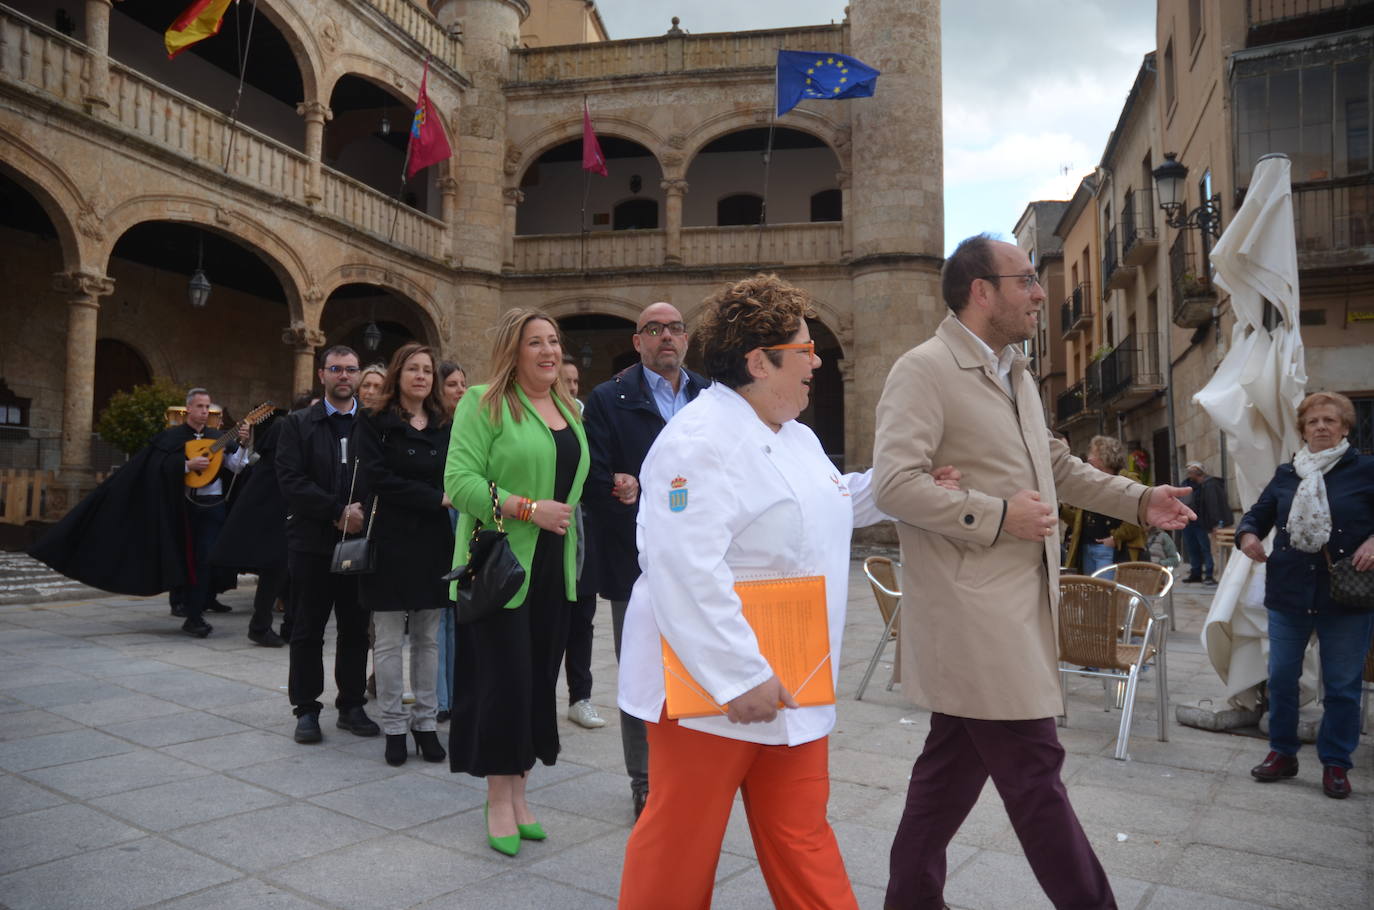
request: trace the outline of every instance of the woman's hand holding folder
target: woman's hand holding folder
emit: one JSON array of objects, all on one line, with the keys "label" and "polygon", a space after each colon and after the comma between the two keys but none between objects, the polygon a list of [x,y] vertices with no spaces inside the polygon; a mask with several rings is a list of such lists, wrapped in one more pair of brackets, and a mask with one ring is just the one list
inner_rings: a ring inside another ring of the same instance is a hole
[{"label": "woman's hand holding folder", "polygon": [[798,708],[799,706],[791,694],[781,683],[775,674],[764,682],[728,703],[727,717],[733,723],[747,724],[772,721],[781,708]]}]

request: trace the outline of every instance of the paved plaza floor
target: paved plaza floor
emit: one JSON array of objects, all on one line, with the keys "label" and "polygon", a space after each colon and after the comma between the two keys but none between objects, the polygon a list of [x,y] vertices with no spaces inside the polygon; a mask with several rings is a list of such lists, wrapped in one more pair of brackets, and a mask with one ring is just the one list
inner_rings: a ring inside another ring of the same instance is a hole
[{"label": "paved plaza floor", "polygon": [[[245,639],[251,588],[225,596],[235,612],[211,617],[216,632],[204,641],[181,635],[162,598],[88,597],[0,605],[0,904],[12,908],[380,908],[604,908],[613,906],[632,817],[617,725],[589,732],[560,719],[563,751],[557,766],[533,771],[530,800],[551,837],[505,859],[484,843],[482,782],[412,758],[400,769],[384,764],[381,739],[362,739],[335,729],[333,709],[324,711],[324,744],[297,746],[286,696],[287,651],[255,647]],[[1357,752],[1353,799],[1324,798],[1315,753],[1306,747],[1297,780],[1259,785],[1247,773],[1268,748],[1261,738],[1180,728],[1169,711],[1169,742],[1157,742],[1154,686],[1141,686],[1128,762],[1112,759],[1118,713],[1104,713],[1101,683],[1080,677],[1071,683],[1064,780],[1123,910],[1254,910],[1258,908],[1369,908],[1374,894],[1374,751],[1367,736]],[[832,819],[861,907],[880,909],[891,838],[899,817],[909,770],[928,730],[928,716],[885,689],[890,663],[882,664],[863,702],[852,697],[881,630],[878,612],[855,562],[837,728],[831,738]],[[1047,907],[991,785],[949,849],[946,899],[955,909],[1012,910]],[[1173,703],[1221,695],[1197,639],[1211,589],[1185,585],[1177,597],[1178,629],[1169,636],[1168,675]],[[759,909],[770,904],[738,801],[721,853],[714,907]],[[615,678],[608,610],[603,602],[595,637],[593,701],[613,719]]]}]

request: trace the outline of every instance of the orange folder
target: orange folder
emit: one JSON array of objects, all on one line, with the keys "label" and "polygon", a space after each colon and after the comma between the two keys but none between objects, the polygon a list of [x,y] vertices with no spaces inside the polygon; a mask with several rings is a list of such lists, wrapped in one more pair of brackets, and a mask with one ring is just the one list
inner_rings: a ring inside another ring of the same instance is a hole
[{"label": "orange folder", "polygon": [[[743,615],[755,632],[761,652],[783,685],[801,706],[835,704],[824,577],[819,576],[740,581],[733,587],[743,604]],[[662,640],[667,716],[672,719],[722,715],[727,712],[692,677],[666,640]]]}]

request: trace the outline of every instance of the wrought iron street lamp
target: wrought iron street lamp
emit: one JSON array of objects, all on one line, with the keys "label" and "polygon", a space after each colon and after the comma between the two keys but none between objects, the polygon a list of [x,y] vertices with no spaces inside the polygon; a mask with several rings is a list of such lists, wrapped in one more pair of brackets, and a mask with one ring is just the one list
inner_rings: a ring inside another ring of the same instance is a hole
[{"label": "wrought iron street lamp", "polygon": [[1185,214],[1187,196],[1186,183],[1188,168],[1176,159],[1176,153],[1165,153],[1165,162],[1151,172],[1155,182],[1159,208],[1165,213],[1166,223],[1176,229],[1198,228],[1203,236],[1204,250],[1209,244],[1209,238],[1220,237],[1221,198],[1219,194],[1203,201],[1199,206]]},{"label": "wrought iron street lamp", "polygon": [[203,308],[207,305],[212,286],[203,270],[203,236],[198,236],[198,265],[191,275],[188,286],[189,302],[193,308]]},{"label": "wrought iron street lamp", "polygon": [[368,324],[363,333],[363,337],[366,348],[370,351],[376,351],[378,348],[382,339],[382,332],[374,320]]}]

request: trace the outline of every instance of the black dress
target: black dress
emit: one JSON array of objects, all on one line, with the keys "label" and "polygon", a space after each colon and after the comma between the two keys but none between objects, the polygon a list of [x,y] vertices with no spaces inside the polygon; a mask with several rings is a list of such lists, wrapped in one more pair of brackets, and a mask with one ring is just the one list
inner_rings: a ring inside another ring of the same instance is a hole
[{"label": "black dress", "polygon": [[[524,774],[538,760],[549,766],[555,763],[559,748],[556,689],[567,639],[571,607],[564,580],[564,537],[541,529],[530,568],[530,582],[524,602],[518,608],[501,610],[486,620],[456,626],[456,649],[449,748],[451,770],[476,776]],[[566,503],[582,453],[574,429],[567,427],[553,432],[556,454],[554,500]]]}]

